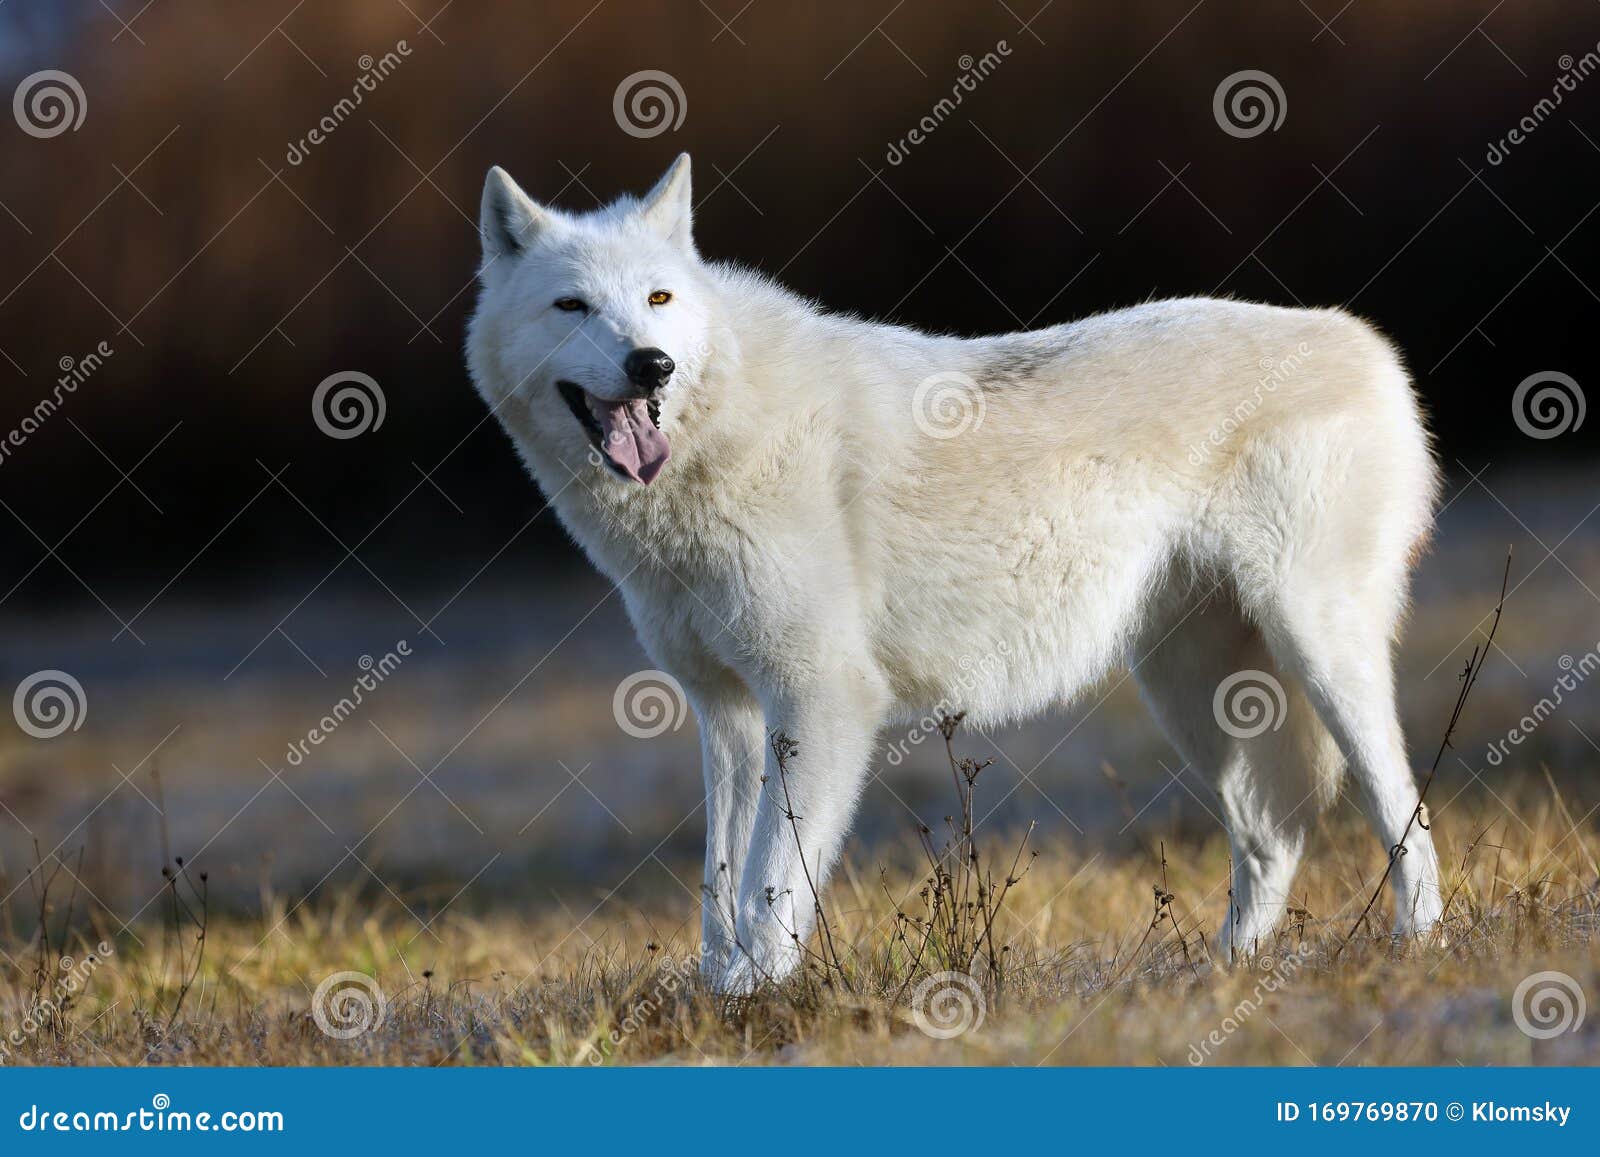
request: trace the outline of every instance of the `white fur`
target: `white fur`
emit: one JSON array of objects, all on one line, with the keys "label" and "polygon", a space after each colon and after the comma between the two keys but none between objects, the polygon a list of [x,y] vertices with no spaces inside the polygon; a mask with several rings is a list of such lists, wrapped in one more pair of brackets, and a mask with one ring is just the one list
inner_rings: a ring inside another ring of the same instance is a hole
[{"label": "white fur", "polygon": [[[1382,847],[1398,845],[1418,800],[1395,707],[1390,649],[1404,608],[1409,562],[1429,529],[1438,480],[1416,400],[1394,351],[1370,326],[1337,310],[1296,310],[1204,298],[1155,302],[1048,329],[979,339],[936,336],[829,313],[750,271],[701,261],[691,242],[689,161],[684,155],[649,195],[577,217],[537,206],[498,168],[485,186],[483,291],[468,339],[472,376],[572,535],[621,590],[643,647],[684,685],[700,720],[708,812],[704,971],[729,992],[793,971],[813,920],[805,866],[820,885],[840,850],[882,726],[944,706],[985,727],[1064,704],[1118,666],[1131,666],[1163,727],[1188,762],[1218,783],[1233,847],[1232,896],[1223,947],[1252,952],[1281,916],[1307,832],[1349,763]],[[606,469],[553,385],[564,378],[607,398],[625,396],[622,356],[650,345],[678,360],[660,410],[673,457],[648,488]],[[1399,930],[1428,928],[1440,914],[1437,862],[1428,831],[1413,825],[1394,870]],[[1286,708],[1262,734],[1236,739],[1213,713],[1218,686],[1240,670],[1260,671],[1285,687]],[[799,742],[787,776],[807,865],[802,864],[768,740],[777,729]],[[938,423],[937,394],[954,390],[970,427],[953,438]],[[587,317],[550,308],[571,295],[594,305]],[[645,304],[658,288],[675,295],[665,307]]]}]

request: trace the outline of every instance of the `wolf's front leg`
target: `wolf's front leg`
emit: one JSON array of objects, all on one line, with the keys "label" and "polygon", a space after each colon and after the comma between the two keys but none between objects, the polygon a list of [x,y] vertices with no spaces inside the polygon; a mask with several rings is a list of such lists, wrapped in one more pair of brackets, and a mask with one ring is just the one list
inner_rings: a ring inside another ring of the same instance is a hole
[{"label": "wolf's front leg", "polygon": [[745,686],[730,676],[727,680],[693,689],[690,694],[698,717],[702,745],[707,821],[706,853],[702,889],[702,938],[701,973],[713,982],[724,973],[735,953],[734,928],[739,885],[754,822],[766,747],[765,721],[758,702]]},{"label": "wolf's front leg", "polygon": [[800,965],[815,924],[815,904],[841,848],[870,763],[872,745],[888,699],[879,677],[845,668],[799,697],[784,698],[768,714],[769,736],[786,736],[793,744],[780,763],[777,753],[769,748],[737,905],[737,940],[732,961],[716,982],[720,991],[747,993],[762,981],[783,979]]}]

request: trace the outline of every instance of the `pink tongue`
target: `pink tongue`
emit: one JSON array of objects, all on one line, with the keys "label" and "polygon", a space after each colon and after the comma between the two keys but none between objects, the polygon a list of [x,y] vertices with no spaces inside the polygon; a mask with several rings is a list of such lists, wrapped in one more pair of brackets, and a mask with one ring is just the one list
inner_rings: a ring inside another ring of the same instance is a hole
[{"label": "pink tongue", "polygon": [[634,480],[647,485],[656,477],[670,456],[669,442],[650,419],[645,400],[614,402],[591,396],[586,399],[591,412],[602,428],[601,448],[608,458]]}]

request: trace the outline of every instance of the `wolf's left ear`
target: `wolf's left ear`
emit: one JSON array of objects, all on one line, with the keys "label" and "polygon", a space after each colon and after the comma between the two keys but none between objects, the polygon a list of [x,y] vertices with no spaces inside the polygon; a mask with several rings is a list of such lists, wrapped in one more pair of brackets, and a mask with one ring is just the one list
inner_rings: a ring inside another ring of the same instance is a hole
[{"label": "wolf's left ear", "polygon": [[686,249],[693,252],[690,158],[688,153],[681,153],[665,174],[643,199],[640,210],[644,219],[663,236]]},{"label": "wolf's left ear", "polygon": [[522,190],[504,169],[494,165],[488,172],[482,196],[480,214],[480,229],[483,245],[483,258],[486,266],[497,258],[515,256],[525,248],[548,219],[548,214]]}]

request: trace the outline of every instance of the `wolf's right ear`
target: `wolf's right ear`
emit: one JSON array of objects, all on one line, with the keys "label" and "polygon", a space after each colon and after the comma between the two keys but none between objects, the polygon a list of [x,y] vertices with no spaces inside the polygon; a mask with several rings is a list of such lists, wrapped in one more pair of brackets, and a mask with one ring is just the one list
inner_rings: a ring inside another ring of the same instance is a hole
[{"label": "wolf's right ear", "polygon": [[480,225],[485,266],[498,259],[513,257],[523,251],[549,218],[547,212],[529,197],[501,167],[495,165],[488,172],[481,200]]}]

